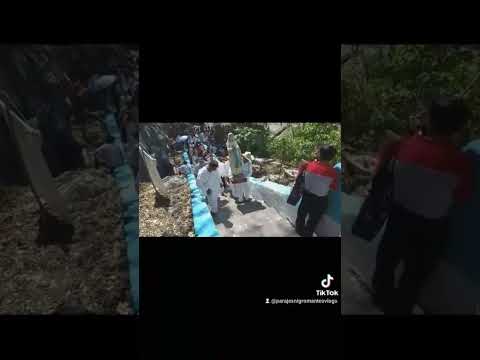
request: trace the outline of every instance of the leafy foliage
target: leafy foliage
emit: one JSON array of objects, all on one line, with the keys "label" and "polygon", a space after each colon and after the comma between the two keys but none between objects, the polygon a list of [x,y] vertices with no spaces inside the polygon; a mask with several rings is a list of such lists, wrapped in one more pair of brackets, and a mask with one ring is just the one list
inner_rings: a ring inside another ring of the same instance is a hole
[{"label": "leafy foliage", "polygon": [[471,88],[465,98],[472,111],[473,115],[469,128],[471,137],[480,135],[480,128],[478,120],[480,113],[480,81],[474,82],[480,71],[480,59],[475,50],[452,46],[424,45],[400,45],[375,47],[361,46],[359,55],[345,64],[342,68],[341,88],[342,94],[341,110],[345,139],[352,140],[373,129],[376,136],[382,136],[386,128],[404,134],[409,128],[409,117],[419,111],[423,102],[435,95],[460,95],[466,89]]},{"label": "leafy foliage", "polygon": [[270,157],[278,160],[286,164],[297,166],[302,159],[309,160],[313,158],[316,145],[324,144],[333,145],[336,150],[336,155],[333,163],[339,162],[341,155],[340,151],[341,141],[341,133],[340,124],[318,123],[305,123],[292,126],[276,138],[270,133],[267,127],[250,124],[246,124],[237,125],[234,131],[237,140],[242,151],[249,151],[258,157]]},{"label": "leafy foliage", "polygon": [[249,151],[258,156],[262,157],[267,156],[267,144],[269,136],[270,136],[269,131],[266,127],[252,127],[247,125],[242,127],[238,127],[235,131],[235,137],[242,151]]},{"label": "leafy foliage", "polygon": [[290,130],[285,135],[273,140],[269,144],[269,151],[272,157],[277,158],[282,161],[296,166],[302,159],[308,160],[313,159],[315,147],[322,144],[327,145],[333,145],[336,150],[335,159],[331,162],[336,163],[340,161],[341,154],[340,150],[341,136],[340,124],[326,123],[305,123],[298,126],[292,126]]}]

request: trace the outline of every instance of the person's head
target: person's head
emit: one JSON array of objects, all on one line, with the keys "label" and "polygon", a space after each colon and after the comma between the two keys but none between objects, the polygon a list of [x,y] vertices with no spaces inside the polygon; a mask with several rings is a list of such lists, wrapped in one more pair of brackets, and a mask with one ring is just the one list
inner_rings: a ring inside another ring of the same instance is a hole
[{"label": "person's head", "polygon": [[431,135],[452,137],[453,136],[464,128],[467,123],[469,116],[469,111],[463,99],[451,97],[439,97],[432,100],[429,107],[428,116],[428,125]]},{"label": "person's head", "polygon": [[336,149],[331,145],[321,145],[316,147],[315,156],[318,160],[325,161],[329,162],[329,161],[333,160],[336,154]]},{"label": "person's head", "polygon": [[242,154],[242,157],[247,160],[251,162],[254,160],[254,156],[250,153],[252,152],[244,152],[246,153]]},{"label": "person's head", "polygon": [[208,168],[207,168],[209,172],[215,171],[218,167],[218,162],[216,160],[212,159],[209,163]]}]

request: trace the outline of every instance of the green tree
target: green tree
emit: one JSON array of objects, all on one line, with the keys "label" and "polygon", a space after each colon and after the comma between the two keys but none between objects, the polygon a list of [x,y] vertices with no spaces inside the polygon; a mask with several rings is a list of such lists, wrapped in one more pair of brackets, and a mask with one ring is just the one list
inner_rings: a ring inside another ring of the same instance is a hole
[{"label": "green tree", "polygon": [[242,152],[250,151],[256,156],[264,157],[268,155],[267,149],[267,145],[269,137],[269,131],[264,127],[260,127],[256,128],[248,126],[238,127],[235,130],[235,137],[239,145]]},{"label": "green tree", "polygon": [[341,78],[341,109],[344,131],[343,135],[348,142],[354,142],[364,134],[373,130],[376,141],[380,139],[386,129],[405,133],[411,126],[409,118],[420,111],[423,103],[434,95],[461,95],[468,89],[465,99],[472,110],[473,116],[469,125],[470,137],[480,136],[480,128],[478,120],[480,113],[480,81],[476,82],[480,71],[480,59],[478,49],[455,46],[423,45],[399,45],[378,47],[360,46],[356,56],[351,56],[349,60],[342,65]]},{"label": "green tree", "polygon": [[340,124],[331,123],[304,123],[304,124],[292,127],[278,138],[274,139],[269,143],[268,150],[271,156],[277,158],[281,161],[289,164],[295,166],[303,159],[308,160],[313,158],[315,149],[317,145],[333,145],[336,150],[335,163],[340,161],[341,155],[340,149],[341,143],[341,129]]}]

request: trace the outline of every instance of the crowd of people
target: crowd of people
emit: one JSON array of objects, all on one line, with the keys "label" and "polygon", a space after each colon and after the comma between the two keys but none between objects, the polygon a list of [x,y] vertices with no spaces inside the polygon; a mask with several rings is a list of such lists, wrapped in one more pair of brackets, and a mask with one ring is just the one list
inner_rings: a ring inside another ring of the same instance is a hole
[{"label": "crowd of people", "polygon": [[252,162],[254,158],[250,152],[241,153],[238,145],[232,133],[228,134],[228,139],[225,145],[216,143],[214,136],[214,129],[206,125],[194,127],[193,133],[189,135],[178,136],[172,145],[176,150],[181,149],[187,152],[191,165],[190,167],[184,164],[176,167],[176,173],[183,174],[191,173],[195,176],[198,186],[204,195],[212,215],[215,216],[218,212],[219,195],[230,192],[235,201],[239,203],[252,201],[250,184],[248,178],[252,176]]},{"label": "crowd of people", "polygon": [[138,171],[138,124],[139,120],[138,97],[138,74],[128,72],[120,67],[115,69],[111,74],[95,74],[91,75],[86,86],[79,82],[72,84],[76,89],[74,98],[79,104],[75,106],[77,117],[80,122],[85,122],[89,112],[98,111],[101,117],[110,112],[114,114],[120,131],[124,150],[123,151],[114,144],[104,144],[95,151],[94,162],[94,166],[104,166],[113,168],[124,162],[128,163],[131,167],[135,177],[137,177]]}]

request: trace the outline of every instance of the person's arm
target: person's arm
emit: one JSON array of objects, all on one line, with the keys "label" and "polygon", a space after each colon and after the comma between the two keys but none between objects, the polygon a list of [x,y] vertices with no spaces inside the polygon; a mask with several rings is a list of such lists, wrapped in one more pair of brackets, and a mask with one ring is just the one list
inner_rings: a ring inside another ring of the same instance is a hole
[{"label": "person's arm", "polygon": [[376,175],[378,172],[386,162],[394,157],[397,153],[399,149],[402,139],[398,139],[394,140],[392,138],[392,141],[384,143],[381,147],[378,154],[377,162],[375,172]]},{"label": "person's arm", "polygon": [[308,163],[308,161],[304,160],[302,160],[299,165],[297,176],[297,177],[302,175],[305,170],[306,170]]}]

